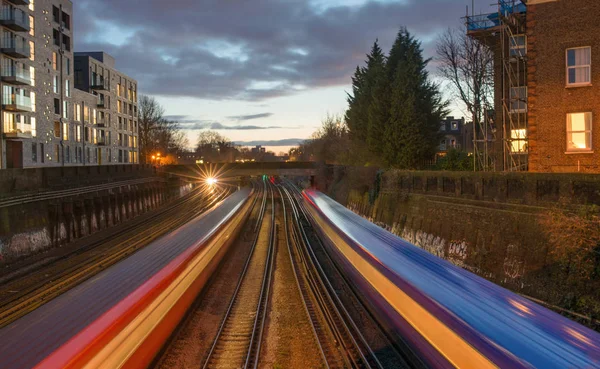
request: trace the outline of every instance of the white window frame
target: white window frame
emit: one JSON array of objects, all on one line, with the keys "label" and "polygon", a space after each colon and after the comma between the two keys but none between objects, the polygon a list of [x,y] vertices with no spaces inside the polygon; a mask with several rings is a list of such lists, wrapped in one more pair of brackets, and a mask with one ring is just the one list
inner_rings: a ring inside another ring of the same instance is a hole
[{"label": "white window frame", "polygon": [[[592,53],[591,46],[583,46],[581,47],[567,48],[565,52],[566,79],[566,87],[574,87],[591,86],[592,84],[591,77],[592,79],[592,69],[591,71],[592,63],[592,57],[593,57]],[[590,49],[590,65],[581,65],[569,66],[568,54],[570,50],[576,50],[579,49]],[[569,83],[569,71],[572,69],[582,68],[585,67],[589,68],[590,81],[586,82],[576,83]]]},{"label": "white window frame", "polygon": [[510,130],[510,143],[511,143],[510,147],[511,153],[516,154],[521,154],[528,153],[528,133],[527,129],[519,128],[521,129],[514,129]]},{"label": "white window frame", "polygon": [[[567,113],[566,128],[566,138],[565,142],[566,144],[566,153],[593,153],[593,112],[574,112],[572,113]],[[577,114],[590,114],[590,125],[589,130],[577,131],[569,130],[569,122],[570,116]],[[571,133],[589,133],[590,137],[589,148],[577,149],[569,148],[569,138]]]}]

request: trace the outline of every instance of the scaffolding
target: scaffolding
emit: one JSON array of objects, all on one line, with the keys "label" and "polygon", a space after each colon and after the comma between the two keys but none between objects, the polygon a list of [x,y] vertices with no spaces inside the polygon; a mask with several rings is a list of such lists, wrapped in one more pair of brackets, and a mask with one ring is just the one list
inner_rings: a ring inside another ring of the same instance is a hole
[{"label": "scaffolding", "polygon": [[[495,109],[486,106],[484,116],[478,127],[474,127],[474,153],[478,170],[526,171],[528,167],[528,134],[527,111],[527,49],[525,31],[526,4],[520,0],[498,0],[498,13],[466,16],[468,35],[491,48],[495,55],[494,77],[495,83]],[[496,140],[501,134],[501,141]],[[498,165],[501,160],[502,166]]]}]

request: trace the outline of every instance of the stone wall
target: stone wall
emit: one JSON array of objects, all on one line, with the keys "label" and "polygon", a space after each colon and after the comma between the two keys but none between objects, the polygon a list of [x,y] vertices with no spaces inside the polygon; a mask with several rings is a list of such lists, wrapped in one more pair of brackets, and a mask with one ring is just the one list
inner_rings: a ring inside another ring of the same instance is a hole
[{"label": "stone wall", "polygon": [[[384,173],[370,168],[330,168],[323,168],[317,181],[318,187],[349,208],[421,248],[516,292],[542,300],[550,305],[574,311],[593,319],[600,317],[600,257],[594,259],[593,254],[600,252],[600,228],[590,235],[573,232],[569,224],[552,224],[555,214],[567,214],[564,219],[571,219],[574,224],[588,224],[589,219],[586,214],[596,214],[600,200],[600,176],[588,175],[424,172],[389,171]],[[582,247],[581,253],[590,253],[590,257],[577,258],[569,256],[567,260],[558,258],[553,240],[564,239],[565,234],[573,234],[573,248]],[[583,245],[589,239],[597,241],[596,245]]]}]

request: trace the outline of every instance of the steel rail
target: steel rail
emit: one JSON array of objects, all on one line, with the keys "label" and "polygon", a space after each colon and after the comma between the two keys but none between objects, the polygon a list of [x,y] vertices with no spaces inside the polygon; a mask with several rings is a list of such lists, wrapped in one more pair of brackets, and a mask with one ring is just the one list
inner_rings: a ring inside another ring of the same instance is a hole
[{"label": "steel rail", "polygon": [[[310,239],[301,223],[301,214],[308,223],[307,215],[297,202],[297,198],[284,187],[284,191],[288,194],[290,201],[295,209],[297,231],[305,246],[303,250],[306,254],[307,264],[316,272],[315,276],[315,280],[321,283],[325,290],[325,297],[330,301],[333,308],[332,317],[334,321],[337,314],[341,323],[341,327],[336,324],[336,328],[339,332],[338,336],[343,339],[344,334],[346,331],[351,343],[344,346],[349,350],[348,353],[354,367],[363,368],[383,368],[381,363],[360,331],[342,302],[336,293],[334,288],[318,260],[312,248]],[[355,350],[354,355],[350,352]]]},{"label": "steel rail", "polygon": [[[232,316],[232,312],[237,303],[240,290],[245,279],[258,243],[260,233],[258,228],[263,222],[266,211],[267,198],[269,193],[269,189],[263,181],[263,200],[255,229],[256,233],[247,259],[225,314],[222,320],[212,345],[202,368],[205,369],[209,368],[211,361],[214,357],[218,345],[221,341],[226,326]],[[267,255],[267,261],[265,264],[265,269],[261,286],[261,297],[270,295],[263,290],[271,283],[266,283],[267,276],[272,274],[273,263],[269,262],[273,259],[275,218],[275,208],[274,199],[271,191],[272,208],[271,227],[269,237],[269,249]],[[259,298],[256,310],[256,316],[254,321],[252,334],[249,341],[245,355],[246,358],[244,368],[251,364],[250,359],[253,343],[257,328],[261,330],[259,337],[256,341],[259,347],[262,340],[262,332],[264,325],[266,319],[262,319],[262,324],[257,325],[256,320],[261,314],[261,306],[263,299]],[[254,355],[254,365],[258,364],[259,354]],[[266,310],[266,303],[263,309]]]}]

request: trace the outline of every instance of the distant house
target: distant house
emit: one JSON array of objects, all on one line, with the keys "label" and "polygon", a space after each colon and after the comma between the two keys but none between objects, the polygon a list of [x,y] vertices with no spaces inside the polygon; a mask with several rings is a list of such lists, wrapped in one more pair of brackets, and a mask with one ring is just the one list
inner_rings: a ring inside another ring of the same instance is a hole
[{"label": "distant house", "polygon": [[450,116],[440,122],[440,132],[442,133],[443,137],[440,142],[438,150],[438,156],[444,156],[449,150],[454,149],[471,153],[473,151],[472,140],[473,140],[472,133],[472,123],[465,123],[465,118],[457,118]]}]

